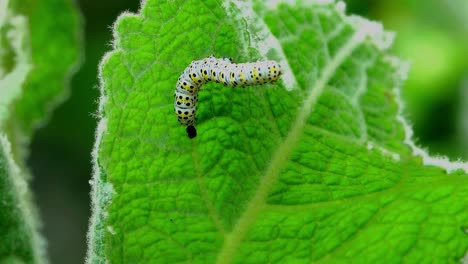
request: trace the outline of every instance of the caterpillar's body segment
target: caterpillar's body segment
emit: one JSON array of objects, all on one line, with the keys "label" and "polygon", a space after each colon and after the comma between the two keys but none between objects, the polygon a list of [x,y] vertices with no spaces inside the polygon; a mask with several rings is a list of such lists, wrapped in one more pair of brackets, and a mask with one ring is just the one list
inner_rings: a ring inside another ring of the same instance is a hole
[{"label": "caterpillar's body segment", "polygon": [[174,109],[179,122],[183,125],[187,126],[187,132],[190,139],[196,136],[196,130],[194,126],[196,122],[195,113],[197,109],[198,95],[202,84],[212,81],[233,87],[241,87],[269,83],[278,80],[281,74],[281,66],[275,61],[266,61],[234,64],[230,58],[215,58],[213,55],[209,57],[201,60],[192,61],[188,67],[183,72],[177,81],[175,93]]}]

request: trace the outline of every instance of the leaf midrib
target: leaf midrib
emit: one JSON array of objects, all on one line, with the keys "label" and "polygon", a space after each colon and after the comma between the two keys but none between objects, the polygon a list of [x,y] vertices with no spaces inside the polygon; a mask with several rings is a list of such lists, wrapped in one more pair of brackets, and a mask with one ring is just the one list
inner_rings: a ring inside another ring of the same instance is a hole
[{"label": "leaf midrib", "polygon": [[270,191],[276,182],[281,170],[288,160],[291,153],[294,149],[302,134],[307,118],[311,115],[315,105],[323,92],[327,84],[337,69],[362,41],[366,35],[364,30],[356,32],[338,51],[336,54],[325,67],[320,77],[315,84],[306,89],[307,93],[306,99],[303,103],[298,112],[299,114],[294,121],[288,134],[272,156],[271,161],[259,183],[257,190],[246,205],[246,211],[241,215],[231,231],[225,235],[225,241],[217,257],[217,263],[227,264],[233,261],[237,250],[251,226],[255,223],[258,216],[265,206],[267,196]]}]

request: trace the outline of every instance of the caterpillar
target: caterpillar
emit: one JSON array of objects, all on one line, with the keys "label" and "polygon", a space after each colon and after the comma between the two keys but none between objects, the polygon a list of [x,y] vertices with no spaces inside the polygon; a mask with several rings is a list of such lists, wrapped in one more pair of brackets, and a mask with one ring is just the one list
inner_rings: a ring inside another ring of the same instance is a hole
[{"label": "caterpillar", "polygon": [[224,84],[225,86],[236,87],[242,87],[268,83],[278,80],[281,74],[281,69],[280,64],[275,61],[261,61],[245,63],[233,63],[232,58],[217,58],[212,55],[205,59],[192,61],[188,67],[184,70],[178,79],[176,86],[175,93],[174,110],[180,124],[187,126],[186,131],[189,138],[194,138],[197,134],[195,127],[197,119],[195,115],[197,109],[198,93],[202,85],[211,81]]}]

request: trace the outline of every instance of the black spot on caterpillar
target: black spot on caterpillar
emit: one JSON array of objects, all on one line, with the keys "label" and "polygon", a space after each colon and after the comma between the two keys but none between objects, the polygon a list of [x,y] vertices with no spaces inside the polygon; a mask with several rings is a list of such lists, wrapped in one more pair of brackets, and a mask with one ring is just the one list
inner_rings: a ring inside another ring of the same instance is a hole
[{"label": "black spot on caterpillar", "polygon": [[175,92],[174,110],[180,123],[187,127],[187,133],[189,138],[196,138],[196,130],[194,126],[196,122],[196,118],[195,114],[197,109],[198,95],[200,88],[203,84],[211,81],[224,84],[225,86],[238,87],[248,86],[273,82],[279,79],[281,72],[281,66],[275,61],[263,61],[244,63],[233,63],[231,58],[217,58],[212,55],[207,58],[200,60],[192,61],[188,67],[186,68],[178,79]]}]

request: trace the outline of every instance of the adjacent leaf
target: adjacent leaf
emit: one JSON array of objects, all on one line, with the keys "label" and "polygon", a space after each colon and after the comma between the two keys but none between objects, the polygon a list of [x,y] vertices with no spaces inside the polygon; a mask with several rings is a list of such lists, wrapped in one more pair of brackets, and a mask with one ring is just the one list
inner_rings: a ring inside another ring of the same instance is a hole
[{"label": "adjacent leaf", "polygon": [[50,103],[63,93],[65,75],[69,74],[71,65],[77,58],[77,35],[76,31],[77,15],[70,2],[66,0],[30,1],[0,1],[0,202],[0,263],[46,263],[45,243],[39,233],[39,223],[28,185],[30,174],[24,165],[25,145],[30,141],[24,139],[24,135],[31,135],[33,124],[45,118],[45,109],[50,109]]},{"label": "adjacent leaf", "polygon": [[37,230],[37,226],[32,211],[29,194],[26,189],[26,174],[18,167],[11,149],[11,141],[5,134],[4,128],[5,122],[11,115],[11,105],[21,94],[21,87],[32,66],[30,59],[30,50],[28,44],[28,35],[27,18],[17,14],[7,7],[8,2],[4,1],[0,7],[0,63],[0,183],[0,263],[30,263],[42,261],[44,249],[40,244],[40,240]]},{"label": "adjacent leaf", "polygon": [[12,1],[12,5],[21,13],[28,17],[28,27],[30,31],[31,49],[32,60],[34,67],[28,76],[23,87],[24,94],[14,106],[15,116],[13,122],[15,127],[28,136],[32,133],[34,128],[46,118],[51,110],[69,95],[69,84],[71,77],[81,63],[80,53],[81,35],[79,16],[73,1],[67,0],[49,0],[45,1],[33,0]]},{"label": "adjacent leaf", "polygon": [[[398,60],[390,56],[386,50],[391,43],[391,35],[383,32],[381,26],[363,19],[344,15],[344,4],[330,1],[304,1],[294,4],[259,1],[252,6],[245,1],[169,1],[147,0],[138,15],[125,13],[115,24],[114,50],[104,57],[101,67],[101,118],[97,136],[93,185],[94,210],[90,230],[88,263],[181,263],[264,263],[357,262],[452,262],[461,259],[468,247],[468,237],[464,231],[468,224],[468,165],[448,163],[447,167],[424,165],[438,160],[417,155],[421,151],[410,141],[411,131],[401,116],[398,90],[402,82],[404,69]],[[276,59],[284,66],[285,76],[280,84],[236,89],[206,84],[199,95],[198,137],[190,141],[173,113],[173,94],[177,78],[191,60],[214,54],[244,62],[265,58]]]},{"label": "adjacent leaf", "polygon": [[44,242],[37,232],[37,221],[27,185],[26,173],[20,169],[13,159],[13,155],[11,152],[11,145],[8,139],[5,135],[0,135],[0,195],[1,199],[0,222],[0,263],[40,263],[45,262]]},{"label": "adjacent leaf", "polygon": [[30,59],[29,34],[26,17],[13,13],[7,6],[8,2],[5,1],[5,5],[2,1],[1,11],[0,16],[0,73],[0,128],[3,128],[3,125],[11,113],[10,105],[21,95],[21,87],[32,67],[32,63]]}]

